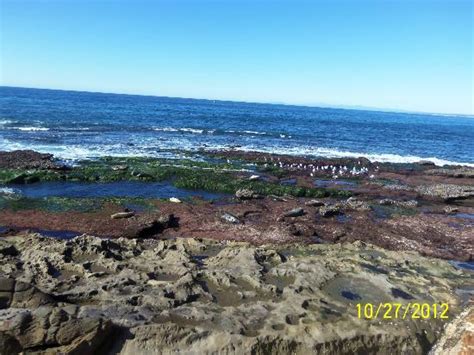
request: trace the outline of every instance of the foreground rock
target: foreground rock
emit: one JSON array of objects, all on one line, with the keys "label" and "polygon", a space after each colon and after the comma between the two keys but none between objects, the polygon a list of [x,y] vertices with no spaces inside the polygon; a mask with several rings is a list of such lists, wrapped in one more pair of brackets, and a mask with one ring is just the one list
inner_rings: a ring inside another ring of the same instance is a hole
[{"label": "foreground rock", "polygon": [[68,241],[44,238],[38,235],[0,238],[0,269],[2,290],[6,289],[11,300],[19,282],[23,290],[46,297],[40,304],[34,296],[19,304],[4,302],[0,314],[0,353],[26,352],[151,354],[179,352],[188,353],[269,353],[275,354],[344,353],[426,353],[439,336],[446,322],[439,319],[401,319],[369,321],[357,317],[356,304],[386,302],[447,302],[450,306],[449,317],[453,318],[465,308],[460,290],[472,289],[472,274],[458,270],[445,261],[420,257],[414,253],[392,252],[359,243],[343,245],[323,245],[280,247],[256,247],[243,243],[223,242],[189,239],[164,240],[148,239],[126,239],[106,240],[83,235]]},{"label": "foreground rock", "polygon": [[469,354],[474,354],[474,307],[471,303],[471,306],[465,309],[459,316],[446,326],[445,332],[429,354],[431,355],[446,355]]}]

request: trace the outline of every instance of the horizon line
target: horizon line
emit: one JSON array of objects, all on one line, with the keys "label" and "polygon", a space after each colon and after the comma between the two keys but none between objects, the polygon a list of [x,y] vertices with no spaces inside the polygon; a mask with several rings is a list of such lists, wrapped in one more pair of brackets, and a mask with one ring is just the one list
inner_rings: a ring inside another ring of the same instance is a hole
[{"label": "horizon line", "polygon": [[405,109],[385,108],[371,106],[357,105],[334,104],[318,103],[302,103],[272,102],[246,101],[237,99],[199,98],[176,96],[172,96],[153,94],[138,93],[118,92],[98,91],[75,89],[40,87],[30,87],[6,85],[0,84],[0,87],[8,88],[21,89],[46,90],[55,91],[64,91],[95,94],[114,95],[140,96],[162,98],[190,100],[216,101],[223,102],[227,102],[247,104],[270,105],[279,106],[290,106],[312,108],[332,109],[356,111],[373,111],[385,113],[416,114],[439,116],[448,116],[474,118],[474,114],[460,113],[434,112],[409,110]]}]

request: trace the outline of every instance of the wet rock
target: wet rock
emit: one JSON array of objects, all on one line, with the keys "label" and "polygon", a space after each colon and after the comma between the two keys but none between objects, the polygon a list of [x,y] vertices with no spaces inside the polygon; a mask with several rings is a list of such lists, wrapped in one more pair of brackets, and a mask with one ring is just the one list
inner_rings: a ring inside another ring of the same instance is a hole
[{"label": "wet rock", "polygon": [[326,217],[330,217],[336,215],[342,214],[341,207],[337,205],[326,205],[328,206],[324,206],[320,207],[318,212],[321,216]]},{"label": "wet rock", "polygon": [[132,221],[125,229],[123,235],[128,238],[144,238],[151,237],[155,235],[160,234],[166,229],[171,228],[175,228],[179,227],[179,219],[172,214],[165,216],[161,216],[157,219],[140,219]]},{"label": "wet rock", "polygon": [[116,219],[129,218],[134,216],[136,214],[133,212],[119,212],[111,215],[111,219]]},{"label": "wet rock", "polygon": [[421,160],[417,163],[420,165],[425,166],[435,166],[435,165],[432,161],[426,160]]},{"label": "wet rock", "polygon": [[237,224],[241,223],[238,217],[237,217],[230,213],[225,212],[219,217],[224,221],[233,224]]},{"label": "wet rock", "polygon": [[60,169],[64,167],[57,164],[53,161],[53,154],[44,154],[40,153],[30,150],[16,150],[18,151],[4,152],[0,152],[0,168],[15,169]]},{"label": "wet rock", "polygon": [[434,185],[422,185],[417,187],[416,190],[420,194],[431,197],[440,198],[446,201],[454,200],[459,199],[464,199],[474,197],[474,186],[469,186],[449,184],[436,184]]},{"label": "wet rock", "polygon": [[27,174],[20,174],[12,178],[7,181],[8,184],[27,184],[34,183],[40,181],[39,177],[35,176],[31,176]]},{"label": "wet rock", "polygon": [[319,200],[313,200],[315,199],[308,201],[304,204],[307,206],[313,207],[317,207],[324,206],[325,204],[324,202]]},{"label": "wet rock", "polygon": [[235,195],[238,199],[243,200],[260,199],[263,197],[251,189],[249,189],[243,188],[236,191]]}]

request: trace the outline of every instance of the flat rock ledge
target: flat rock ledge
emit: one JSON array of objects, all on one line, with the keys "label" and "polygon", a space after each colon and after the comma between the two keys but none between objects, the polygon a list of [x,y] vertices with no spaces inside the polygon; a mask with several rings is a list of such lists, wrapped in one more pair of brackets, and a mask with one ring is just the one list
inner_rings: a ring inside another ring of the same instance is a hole
[{"label": "flat rock ledge", "polygon": [[358,319],[356,303],[400,302],[447,302],[450,306],[449,317],[454,318],[471,307],[466,301],[466,290],[472,290],[472,273],[458,269],[446,261],[422,257],[412,252],[392,252],[358,242],[350,244],[291,246],[286,247],[266,246],[257,247],[244,243],[189,239],[121,239],[109,240],[85,235],[69,240],[52,239],[33,234],[25,236],[0,238],[0,354],[39,353],[89,354],[94,353],[143,354],[181,353],[324,354],[358,353],[426,354],[441,336],[448,322],[438,319],[372,320]]}]

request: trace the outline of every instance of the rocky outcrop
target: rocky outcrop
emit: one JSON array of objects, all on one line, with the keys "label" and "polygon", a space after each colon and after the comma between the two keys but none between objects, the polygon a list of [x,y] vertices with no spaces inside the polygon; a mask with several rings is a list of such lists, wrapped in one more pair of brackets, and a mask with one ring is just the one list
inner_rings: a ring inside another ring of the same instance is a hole
[{"label": "rocky outcrop", "polygon": [[40,153],[30,150],[19,150],[8,152],[0,151],[0,168],[15,169],[56,169],[63,167],[54,162],[52,154],[44,154]]},{"label": "rocky outcrop", "polygon": [[471,304],[457,317],[453,321],[446,325],[442,336],[430,352],[430,355],[455,355],[474,354],[474,305]]},{"label": "rocky outcrop", "polygon": [[172,214],[165,216],[161,216],[156,219],[151,219],[147,217],[137,217],[136,220],[130,222],[123,232],[123,236],[129,238],[145,238],[154,236],[162,233],[166,229],[171,228],[175,228],[179,226],[179,219]]},{"label": "rocky outcrop", "polygon": [[43,307],[26,309],[22,308],[13,308],[0,312],[0,343],[5,344],[0,350],[0,354],[13,354],[21,351],[29,353],[42,353],[46,351],[50,353],[73,354],[87,354],[94,353],[105,340],[112,330],[111,322],[99,318],[77,317],[78,307],[73,305],[61,307]]},{"label": "rocky outcrop", "polygon": [[461,178],[474,178],[474,169],[469,167],[461,167],[452,169],[446,168],[439,168],[427,170],[425,173],[427,174],[434,175],[439,175],[448,177]]},{"label": "rocky outcrop", "polygon": [[0,309],[3,309],[11,307],[20,308],[33,308],[54,303],[53,299],[49,295],[45,294],[30,284],[16,280],[12,278],[8,278],[0,277]]},{"label": "rocky outcrop", "polygon": [[459,199],[464,199],[474,197],[474,186],[459,185],[449,184],[436,184],[434,185],[421,185],[416,188],[417,192],[423,195],[431,197],[440,198],[446,201],[449,201]]},{"label": "rocky outcrop", "polygon": [[3,276],[2,287],[11,296],[19,285],[49,298],[42,303],[33,297],[22,303],[7,303],[0,312],[0,352],[105,353],[109,351],[122,354],[185,353],[253,353],[294,354],[375,353],[426,353],[443,327],[442,320],[393,319],[389,322],[358,319],[356,309],[356,302],[407,302],[408,298],[422,302],[442,301],[450,303],[450,317],[462,311],[462,300],[455,290],[472,282],[470,275],[441,260],[423,258],[414,253],[391,252],[358,242],[344,245],[297,245],[282,247],[256,247],[243,243],[188,239],[165,240],[120,238],[112,241],[84,235],[67,241],[30,235],[0,239],[1,250],[15,250],[17,253],[0,253],[0,272]]}]

